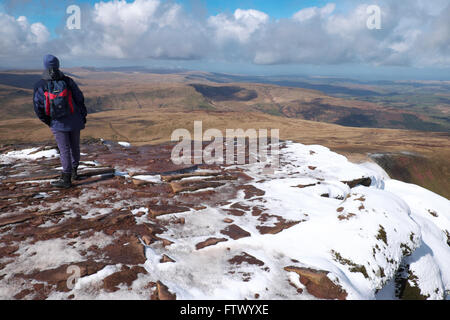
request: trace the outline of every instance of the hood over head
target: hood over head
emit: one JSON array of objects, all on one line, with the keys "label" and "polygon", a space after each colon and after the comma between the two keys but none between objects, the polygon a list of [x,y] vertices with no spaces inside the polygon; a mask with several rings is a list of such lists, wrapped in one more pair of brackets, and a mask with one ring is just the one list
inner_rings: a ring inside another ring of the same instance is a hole
[{"label": "hood over head", "polygon": [[63,79],[65,75],[58,69],[49,68],[51,69],[45,69],[42,75],[42,79],[47,80],[61,80]]},{"label": "hood over head", "polygon": [[55,68],[55,69],[59,69],[60,67],[60,63],[57,57],[54,56],[50,54],[46,54],[48,55],[45,55],[43,61],[45,70],[46,69]]},{"label": "hood over head", "polygon": [[50,54],[46,54],[48,55],[45,55],[43,60],[45,69],[43,73],[42,78],[45,80],[59,80],[63,78],[64,74],[59,70],[60,64],[58,58]]}]

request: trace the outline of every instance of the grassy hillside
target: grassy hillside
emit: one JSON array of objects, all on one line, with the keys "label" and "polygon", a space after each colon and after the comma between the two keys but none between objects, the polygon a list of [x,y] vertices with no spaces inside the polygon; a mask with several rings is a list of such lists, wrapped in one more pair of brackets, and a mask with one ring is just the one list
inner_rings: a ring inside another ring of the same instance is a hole
[{"label": "grassy hillside", "polygon": [[[183,128],[193,131],[193,121],[202,120],[204,129],[217,128],[224,132],[226,128],[273,128],[280,129],[281,139],[287,139],[306,144],[317,144],[324,145],[357,161],[367,160],[368,154],[375,153],[387,155],[378,162],[395,178],[421,185],[450,198],[450,141],[448,131],[432,132],[401,130],[405,128],[435,130],[442,129],[438,124],[429,122],[427,116],[404,111],[371,102],[325,95],[320,91],[267,84],[245,83],[217,83],[197,77],[198,73],[163,74],[107,72],[79,69],[71,71],[85,94],[89,114],[87,127],[82,136],[130,142],[134,144],[155,144],[169,141],[173,130]],[[29,84],[28,76],[39,76],[38,72],[13,72],[16,76],[2,78],[15,80],[8,85],[0,80],[0,144],[35,141],[53,141],[50,130],[35,117],[31,102],[32,90],[26,88]],[[406,152],[416,155],[406,161],[402,160]],[[365,87],[353,88],[367,91]],[[398,129],[372,128],[382,127]]]},{"label": "grassy hillside", "polygon": [[[76,79],[85,94],[87,105],[90,113],[112,110],[143,109],[147,110],[188,111],[202,110],[219,111],[259,112],[284,117],[331,123],[352,127],[385,128],[448,132],[450,128],[448,117],[448,99],[441,94],[432,99],[424,93],[420,93],[420,98],[417,103],[422,107],[408,108],[413,98],[408,96],[380,94],[373,87],[351,84],[346,84],[350,91],[346,91],[346,97],[340,97],[309,89],[294,87],[299,82],[276,82],[293,87],[269,84],[238,82],[220,83],[221,79],[214,75],[207,76],[202,73],[188,72],[168,74],[93,71],[85,69],[70,69],[67,73]],[[31,101],[31,90],[33,82],[39,78],[39,72],[2,72],[0,76],[0,118],[5,119],[33,116]],[[330,85],[312,85],[302,82],[307,88],[321,88],[330,92],[334,92]],[[332,88],[343,90],[343,83]],[[359,95],[353,96],[347,95],[356,90]],[[370,98],[361,94],[373,92]]]}]

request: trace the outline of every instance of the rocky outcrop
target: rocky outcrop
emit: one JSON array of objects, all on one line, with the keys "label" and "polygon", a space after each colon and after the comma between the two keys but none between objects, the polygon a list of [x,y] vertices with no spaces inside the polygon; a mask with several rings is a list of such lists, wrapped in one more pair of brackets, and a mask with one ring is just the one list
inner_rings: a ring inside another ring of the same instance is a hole
[{"label": "rocky outcrop", "polygon": [[225,238],[215,238],[211,237],[213,238],[209,238],[206,240],[196,244],[196,249],[198,250],[202,249],[206,247],[215,245],[218,243],[227,241],[227,239]]},{"label": "rocky outcrop", "polygon": [[246,263],[250,265],[263,266],[266,264],[264,262],[245,252],[242,252],[242,254],[234,256],[234,257],[228,260],[229,263],[233,265],[241,265],[242,263]]},{"label": "rocky outcrop", "polygon": [[268,220],[269,219],[274,219],[278,220],[272,225],[266,226],[268,225],[256,226],[256,227],[261,234],[276,234],[281,232],[286,229],[290,228],[302,222],[303,221],[289,221],[285,219],[280,216],[274,215],[270,215],[266,213],[262,213],[258,219],[258,220],[264,222]]},{"label": "rocky outcrop", "polygon": [[159,280],[157,283],[157,294],[155,298],[157,300],[176,300],[176,294],[173,293],[169,291],[168,287],[161,282]]},{"label": "rocky outcrop", "polygon": [[238,226],[234,224],[230,225],[225,228],[226,229],[219,231],[223,234],[228,236],[234,240],[237,240],[246,237],[250,237],[251,235],[250,233],[244,230]]},{"label": "rocky outcrop", "polygon": [[[253,291],[242,293],[241,298],[280,297],[297,298],[342,299],[355,295],[354,287],[346,282],[346,290],[327,271],[301,267],[299,262],[287,258],[291,245],[300,251],[305,244],[311,245],[308,226],[317,226],[317,216],[329,218],[331,234],[347,236],[351,245],[354,238],[364,242],[373,239],[373,246],[368,246],[369,261],[357,260],[350,250],[341,251],[337,240],[335,250],[321,255],[319,259],[327,259],[344,273],[362,273],[361,281],[375,281],[381,287],[397,261],[396,253],[406,255],[414,251],[419,238],[407,233],[399,248],[391,248],[396,235],[401,233],[402,223],[397,223],[394,230],[390,222],[395,216],[387,207],[378,213],[369,189],[349,193],[336,182],[353,176],[354,172],[334,175],[316,161],[311,163],[318,167],[308,169],[305,159],[290,159],[287,171],[271,177],[259,163],[249,170],[235,166],[175,165],[170,161],[171,145],[118,148],[114,143],[94,141],[82,147],[85,175],[70,190],[60,190],[50,187],[48,177],[58,177],[59,160],[55,159],[21,160],[0,165],[0,294],[7,292],[2,298],[31,299],[60,298],[74,299],[102,297],[118,298],[123,297],[160,299],[176,299],[182,292],[174,292],[180,287],[189,296],[191,287],[215,290],[214,286],[229,279],[245,282],[273,278],[277,283],[269,281]],[[412,276],[400,280],[401,297],[413,296],[421,282]],[[69,267],[79,267],[83,285],[71,290],[66,284],[72,274],[66,272]],[[430,219],[442,219],[446,212],[430,206],[425,216]],[[384,220],[370,230],[361,222],[365,217]],[[343,182],[351,186],[372,184],[369,177]],[[389,267],[377,268],[377,259],[387,262]],[[215,281],[198,283],[204,275]],[[284,268],[291,274],[275,272],[290,264],[295,265]],[[325,242],[328,249],[330,237],[315,240]],[[443,236],[444,241],[450,238],[448,231]],[[428,292],[423,296],[433,298],[433,293]],[[322,156],[320,151],[313,154],[315,158]],[[336,197],[340,202],[323,196]],[[147,178],[136,175],[155,175]],[[421,231],[410,229],[417,235]],[[372,229],[379,233],[370,234]],[[292,291],[289,284],[297,289]]]},{"label": "rocky outcrop", "polygon": [[341,287],[330,280],[327,276],[328,272],[326,271],[300,267],[289,266],[284,268],[284,270],[290,272],[294,272],[298,274],[300,278],[300,282],[304,285],[309,293],[317,298],[322,299],[331,299],[346,300],[347,294]]},{"label": "rocky outcrop", "polygon": [[56,268],[45,270],[39,270],[26,274],[17,274],[16,277],[21,278],[28,279],[40,282],[54,287],[55,290],[65,292],[70,291],[68,284],[69,278],[73,275],[70,268],[77,267],[79,272],[80,277],[88,276],[93,274],[104,268],[106,264],[101,262],[97,262],[92,260],[85,261],[72,264],[65,264],[60,266]]},{"label": "rocky outcrop", "polygon": [[164,215],[189,211],[189,208],[187,207],[178,206],[174,205],[151,205],[149,209],[152,218],[155,218],[159,216]]},{"label": "rocky outcrop", "polygon": [[351,188],[353,188],[357,186],[358,185],[360,185],[368,187],[372,184],[372,182],[371,178],[366,177],[362,177],[364,178],[361,178],[349,181],[343,181],[341,182],[347,185]]},{"label": "rocky outcrop", "polygon": [[212,181],[194,180],[188,180],[190,181],[178,182],[171,182],[170,185],[174,193],[187,192],[197,191],[198,190],[210,188],[217,188],[222,186],[226,184],[222,182]]},{"label": "rocky outcrop", "polygon": [[139,274],[146,274],[147,272],[143,267],[137,266],[129,267],[125,265],[121,270],[110,275],[104,278],[103,282],[105,290],[109,292],[114,292],[119,290],[119,285],[123,284],[129,287],[131,286],[133,282],[137,279]]},{"label": "rocky outcrop", "polygon": [[265,192],[265,191],[259,189],[252,185],[243,185],[238,187],[238,190],[240,190],[244,191],[245,195],[244,199],[249,199],[258,196],[264,196]]}]

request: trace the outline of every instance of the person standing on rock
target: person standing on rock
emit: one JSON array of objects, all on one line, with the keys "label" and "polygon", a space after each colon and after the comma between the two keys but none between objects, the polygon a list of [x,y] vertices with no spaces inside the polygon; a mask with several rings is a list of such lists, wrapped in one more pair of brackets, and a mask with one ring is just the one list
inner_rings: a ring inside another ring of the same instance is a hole
[{"label": "person standing on rock", "polygon": [[39,119],[50,128],[54,136],[60,152],[60,157],[62,168],[62,174],[60,180],[51,183],[54,187],[63,188],[70,188],[72,185],[72,180],[78,180],[77,170],[80,159],[80,131],[85,128],[87,113],[83,94],[73,79],[63,74],[59,69],[60,65],[58,58],[52,55],[46,55],[44,58],[44,72],[41,79],[35,84],[33,98],[34,110]]}]

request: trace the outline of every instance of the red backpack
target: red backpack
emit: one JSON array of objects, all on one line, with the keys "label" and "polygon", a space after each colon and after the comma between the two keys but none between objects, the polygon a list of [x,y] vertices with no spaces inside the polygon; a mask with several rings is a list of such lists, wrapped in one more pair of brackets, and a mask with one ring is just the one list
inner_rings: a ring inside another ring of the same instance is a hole
[{"label": "red backpack", "polygon": [[47,89],[48,90],[44,92],[46,100],[45,103],[45,113],[53,119],[59,119],[67,116],[74,113],[73,101],[72,97],[72,93],[66,82],[63,80],[52,80],[48,82]]}]

